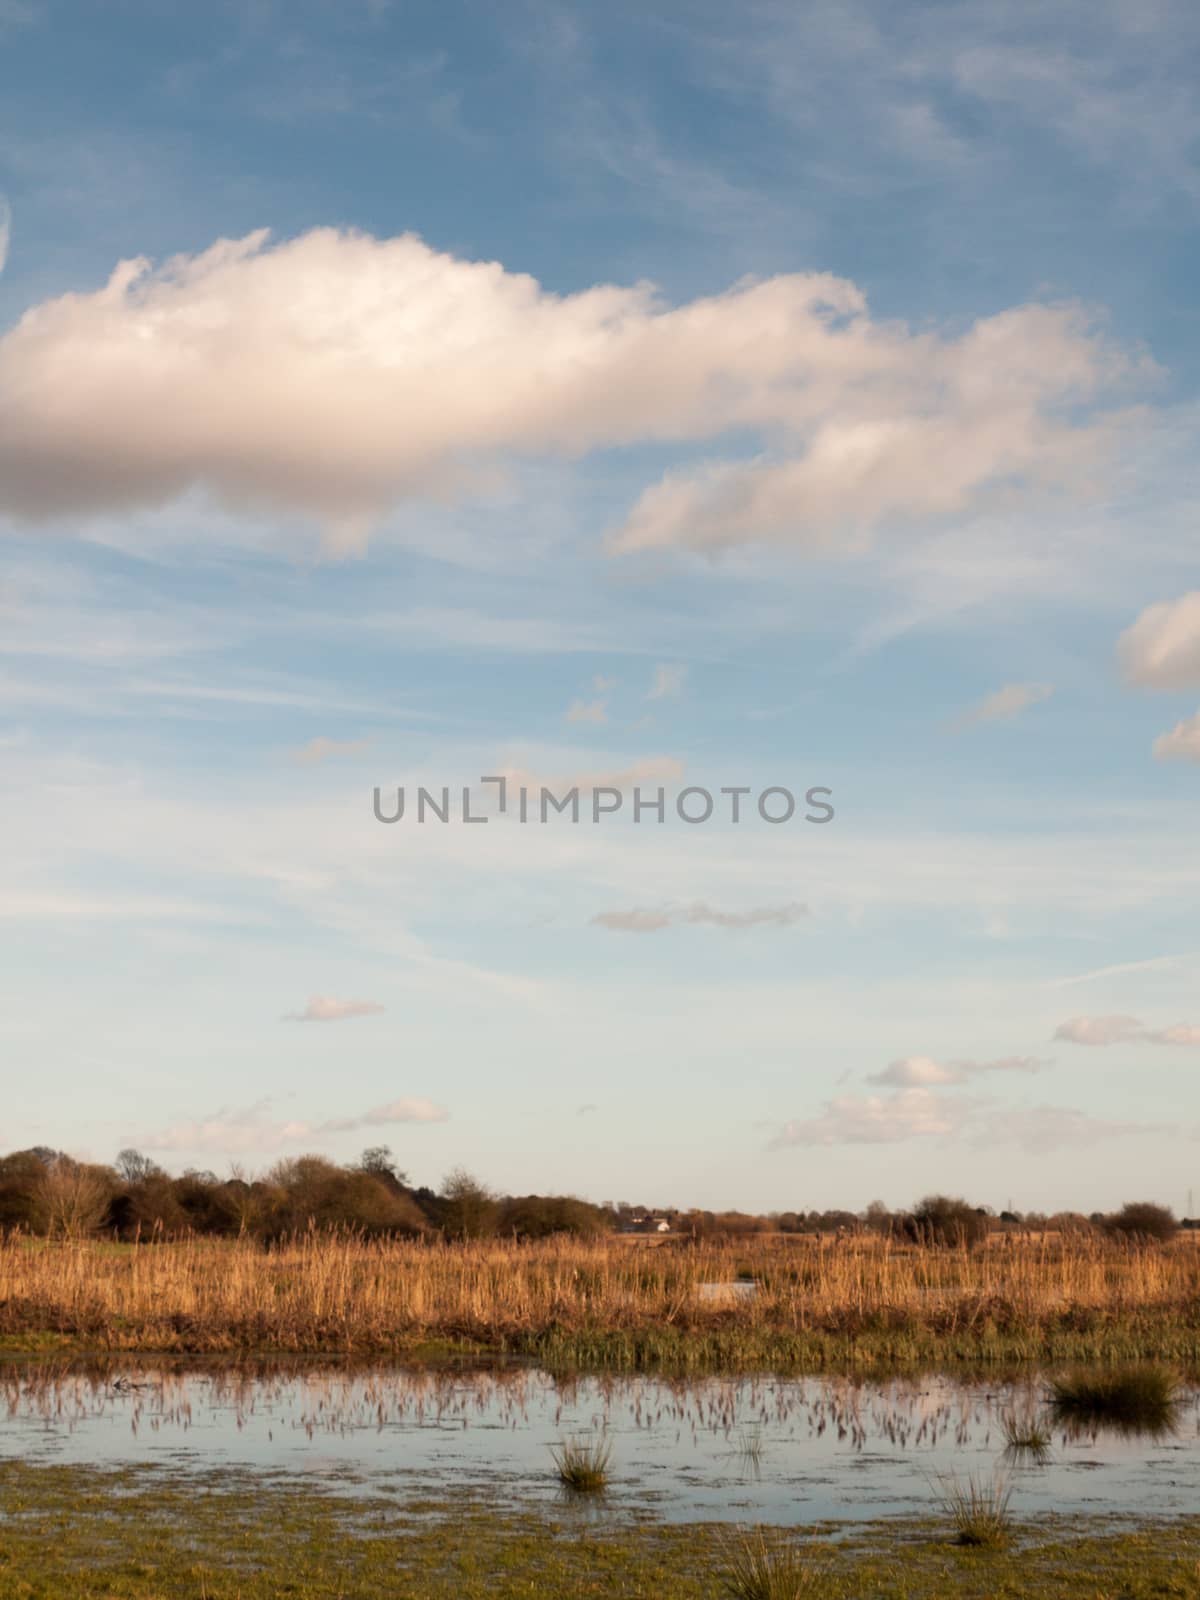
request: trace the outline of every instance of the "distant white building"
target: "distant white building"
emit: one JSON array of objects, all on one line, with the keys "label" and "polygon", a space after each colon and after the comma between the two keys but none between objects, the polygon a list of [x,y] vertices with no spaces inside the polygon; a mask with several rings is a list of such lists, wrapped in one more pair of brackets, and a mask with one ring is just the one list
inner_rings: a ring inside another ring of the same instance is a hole
[{"label": "distant white building", "polygon": [[621,1232],[632,1233],[668,1233],[672,1230],[670,1223],[666,1218],[643,1215],[635,1215],[626,1219],[621,1228]]}]

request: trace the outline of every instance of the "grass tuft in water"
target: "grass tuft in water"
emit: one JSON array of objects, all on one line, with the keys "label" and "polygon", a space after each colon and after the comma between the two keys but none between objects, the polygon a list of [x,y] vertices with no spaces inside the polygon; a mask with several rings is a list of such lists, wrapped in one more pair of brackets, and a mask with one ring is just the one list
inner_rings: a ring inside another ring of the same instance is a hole
[{"label": "grass tuft in water", "polygon": [[791,1544],[771,1541],[760,1526],[752,1531],[741,1530],[726,1541],[724,1566],[721,1573],[723,1593],[732,1600],[794,1600],[819,1593],[821,1585],[821,1573],[808,1556]]},{"label": "grass tuft in water", "polygon": [[739,1437],[737,1455],[742,1472],[760,1478],[762,1473],[764,1445],[761,1433],[744,1428]]},{"label": "grass tuft in water", "polygon": [[1156,1366],[1140,1366],[1113,1370],[1083,1370],[1052,1380],[1050,1398],[1052,1414],[1057,1422],[1077,1426],[1103,1426],[1129,1434],[1166,1435],[1174,1429],[1180,1397],[1178,1380],[1169,1370]]},{"label": "grass tuft in water", "polygon": [[1012,1517],[1009,1507],[1011,1487],[1007,1479],[1000,1474],[989,1480],[969,1475],[964,1479],[952,1474],[940,1480],[942,1509],[954,1524],[957,1544],[971,1547],[996,1549],[1007,1545],[1012,1531]]},{"label": "grass tuft in water", "polygon": [[1002,1426],[1006,1442],[1005,1458],[1013,1464],[1043,1464],[1049,1457],[1051,1446],[1051,1436],[1046,1427],[1035,1417],[1018,1418],[1014,1413],[1008,1413],[1002,1419]]},{"label": "grass tuft in water", "polygon": [[563,1442],[553,1449],[553,1457],[560,1481],[570,1490],[582,1493],[597,1493],[607,1488],[612,1451],[609,1441],[578,1438]]}]

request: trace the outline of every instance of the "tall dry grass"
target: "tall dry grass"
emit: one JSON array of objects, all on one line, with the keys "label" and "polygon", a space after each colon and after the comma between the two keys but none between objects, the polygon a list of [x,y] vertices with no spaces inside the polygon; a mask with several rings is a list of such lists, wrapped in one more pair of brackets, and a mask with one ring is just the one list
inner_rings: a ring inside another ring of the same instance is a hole
[{"label": "tall dry grass", "polygon": [[[432,1340],[539,1354],[548,1359],[631,1366],[676,1359],[723,1365],[844,1359],[1167,1357],[1200,1360],[1200,1252],[1187,1240],[1168,1248],[1085,1238],[1005,1239],[981,1250],[925,1249],[871,1238],[769,1239],[633,1250],[616,1241],[464,1242],[377,1241],[312,1232],[266,1250],[251,1241],[199,1237],[128,1245],[9,1237],[0,1244],[0,1335],[10,1347],[56,1336],[94,1349],[397,1352]],[[759,1286],[753,1297],[726,1297],[704,1288],[750,1274]]]}]

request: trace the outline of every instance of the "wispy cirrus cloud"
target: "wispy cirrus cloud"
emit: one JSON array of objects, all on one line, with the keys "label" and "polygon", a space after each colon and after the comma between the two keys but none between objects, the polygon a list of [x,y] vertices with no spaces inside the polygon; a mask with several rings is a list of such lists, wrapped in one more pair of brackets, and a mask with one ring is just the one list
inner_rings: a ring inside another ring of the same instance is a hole
[{"label": "wispy cirrus cloud", "polygon": [[1064,988],[1133,973],[1172,967],[1196,959],[1198,952],[1180,954],[1169,954],[1128,962],[1112,964],[1063,977],[1047,981],[1045,987],[1052,989]]},{"label": "wispy cirrus cloud", "polygon": [[304,1022],[335,1022],[368,1015],[381,1014],[385,1008],[381,1005],[371,1001],[356,999],[339,999],[331,996],[313,995],[302,1011],[285,1014],[282,1020]]},{"label": "wispy cirrus cloud", "polygon": [[707,924],[723,928],[740,930],[761,926],[789,927],[808,916],[810,908],[798,902],[752,908],[742,911],[728,911],[713,907],[702,900],[678,907],[654,908],[635,908],[597,913],[590,919],[593,924],[617,931],[640,933],[658,932],[672,925]]},{"label": "wispy cirrus cloud", "polygon": [[12,889],[0,885],[0,920],[34,924],[42,922],[80,923],[113,921],[152,924],[190,923],[200,925],[243,923],[251,926],[262,918],[252,910],[240,909],[234,912],[218,903],[210,904],[198,899],[125,893],[98,894],[89,892],[14,885]]},{"label": "wispy cirrus cloud", "polygon": [[1105,1047],[1121,1043],[1144,1042],[1187,1047],[1200,1046],[1200,1025],[1180,1023],[1158,1028],[1149,1027],[1136,1018],[1124,1015],[1082,1016],[1069,1019],[1055,1028],[1054,1039],[1083,1045]]}]

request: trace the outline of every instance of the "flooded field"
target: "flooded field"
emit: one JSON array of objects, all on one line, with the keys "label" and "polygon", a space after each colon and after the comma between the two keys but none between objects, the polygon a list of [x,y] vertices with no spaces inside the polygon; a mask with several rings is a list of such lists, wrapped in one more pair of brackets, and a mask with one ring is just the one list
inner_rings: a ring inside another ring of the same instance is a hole
[{"label": "flooded field", "polygon": [[[977,1382],[937,1375],[866,1381],[830,1377],[667,1380],[659,1378],[559,1377],[527,1368],[433,1369],[295,1364],[271,1369],[130,1365],[75,1371],[14,1362],[0,1368],[0,1458],[37,1464],[159,1465],[174,1472],[255,1469],[274,1480],[319,1478],[323,1486],[416,1499],[464,1490],[511,1505],[560,1499],[551,1452],[563,1440],[606,1438],[613,1450],[606,1514],[674,1522],[723,1519],[797,1525],[829,1520],[862,1521],[927,1511],[945,1474],[1011,1476],[1014,1512],[1031,1518],[1048,1512],[1165,1517],[1193,1513],[1200,1502],[1200,1384],[1183,1383],[1166,1426],[1065,1422],[1049,1403],[1049,1374]],[[1011,1437],[1044,1434],[1042,1448],[1013,1451]]]}]

